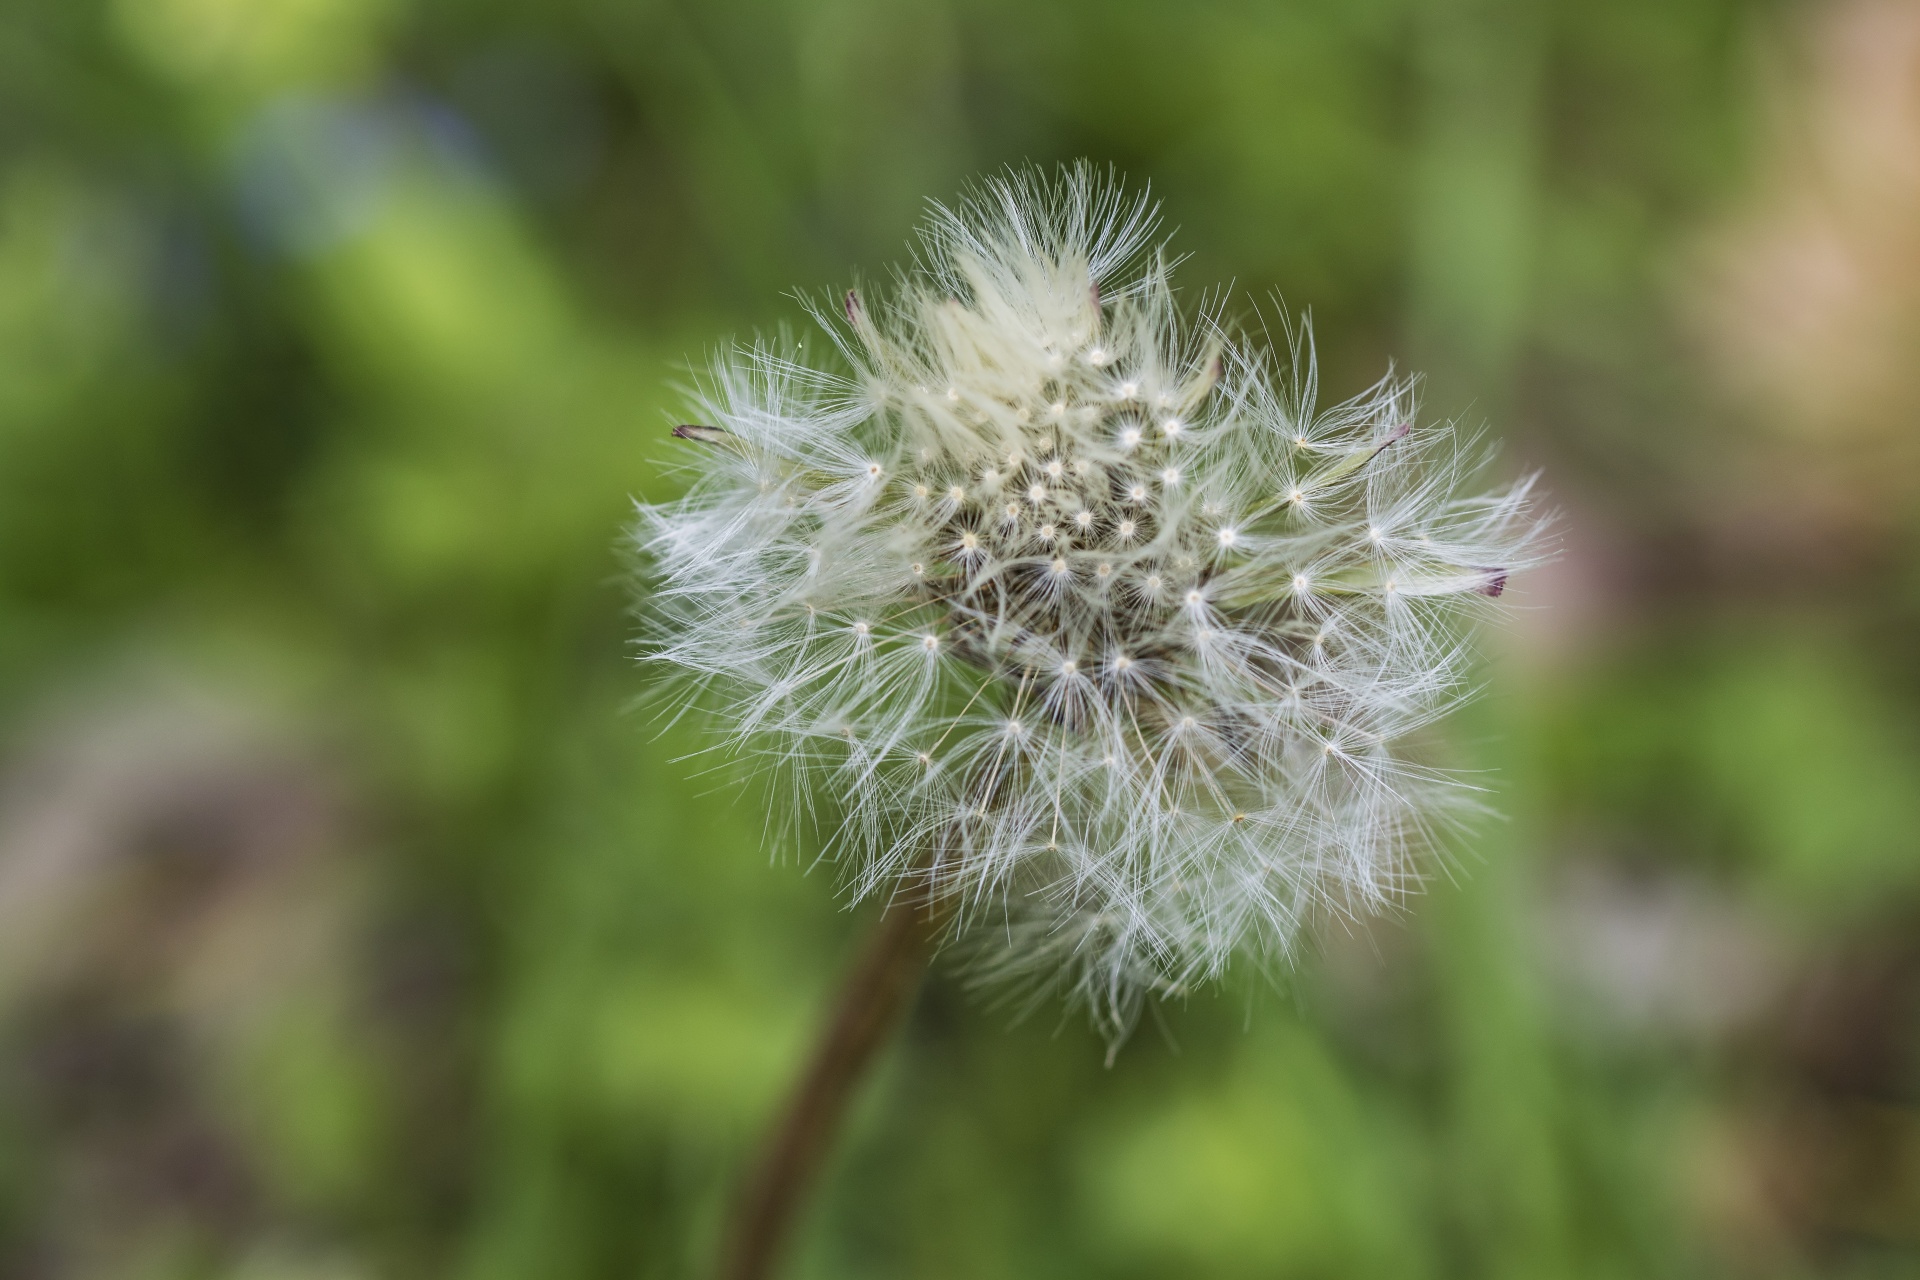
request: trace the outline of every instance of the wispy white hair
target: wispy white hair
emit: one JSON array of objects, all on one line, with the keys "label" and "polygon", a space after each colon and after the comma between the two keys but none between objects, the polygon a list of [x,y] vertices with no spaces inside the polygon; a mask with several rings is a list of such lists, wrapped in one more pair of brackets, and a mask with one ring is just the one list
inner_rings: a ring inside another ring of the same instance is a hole
[{"label": "wispy white hair", "polygon": [[1477,461],[1451,425],[1417,426],[1413,382],[1389,376],[1352,401],[1318,410],[1310,336],[1298,329],[1280,358],[1205,307],[1193,318],[1176,307],[1154,206],[1083,165],[1055,176],[1027,170],[988,182],[956,207],[935,207],[917,258],[883,299],[853,293],[817,316],[840,359],[803,361],[798,347],[766,342],[724,352],[699,393],[699,424],[680,428],[695,479],[679,502],[641,506],[637,540],[649,569],[647,657],[689,676],[738,749],[790,772],[795,811],[828,816],[831,851],[842,857],[854,895],[915,893],[947,905],[957,930],[991,922],[990,969],[1063,984],[1116,1037],[1130,1026],[1144,992],[1182,993],[1240,954],[1265,962],[1286,956],[1309,916],[1376,908],[1407,887],[1414,855],[1463,787],[1406,757],[1405,742],[1464,696],[1463,612],[1501,594],[1509,574],[1535,560],[1540,528],[1526,480],[1499,492],[1461,496]]}]

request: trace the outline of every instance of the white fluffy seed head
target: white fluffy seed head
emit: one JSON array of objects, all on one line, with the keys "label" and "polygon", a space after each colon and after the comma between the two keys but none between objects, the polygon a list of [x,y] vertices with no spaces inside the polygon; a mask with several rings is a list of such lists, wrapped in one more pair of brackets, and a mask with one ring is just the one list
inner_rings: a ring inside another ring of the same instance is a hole
[{"label": "white fluffy seed head", "polygon": [[763,344],[720,356],[698,408],[708,426],[681,429],[697,479],[681,501],[642,507],[638,537],[649,567],[650,656],[698,683],[737,744],[793,771],[796,815],[837,809],[834,836],[856,894],[916,891],[949,905],[958,930],[994,916],[980,954],[995,973],[1060,980],[1117,1037],[1130,1025],[1143,992],[1184,993],[1243,954],[1282,958],[1314,914],[1380,905],[1409,883],[1409,856],[1461,788],[1407,761],[1404,742],[1460,698],[1465,655],[1455,622],[1534,559],[1539,530],[1525,483],[1488,495],[1460,493],[1473,467],[1452,428],[1414,428],[1413,385],[1390,377],[1344,405],[1316,407],[1305,342],[1277,358],[1210,313],[1187,318],[1175,305],[1151,207],[1079,168],[1054,178],[1027,172],[991,183],[926,228],[920,262],[889,299],[848,299],[845,324],[823,315],[844,364],[803,364],[798,349]]}]

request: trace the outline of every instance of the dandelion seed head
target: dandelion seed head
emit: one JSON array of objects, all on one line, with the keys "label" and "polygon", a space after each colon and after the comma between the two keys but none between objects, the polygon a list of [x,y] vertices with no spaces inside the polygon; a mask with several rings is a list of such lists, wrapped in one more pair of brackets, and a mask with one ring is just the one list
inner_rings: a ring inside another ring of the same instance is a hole
[{"label": "dandelion seed head", "polygon": [[1213,310],[1191,317],[1176,305],[1152,206],[1081,167],[1056,176],[1016,172],[932,217],[918,263],[895,293],[824,313],[851,368],[825,369],[776,344],[728,351],[715,361],[684,443],[699,474],[684,499],[641,507],[638,541],[646,556],[649,659],[685,675],[741,748],[787,769],[832,805],[796,804],[846,815],[831,837],[856,893],[916,892],[951,904],[957,930],[995,916],[982,964],[1012,979],[1055,981],[1121,1035],[1147,992],[1185,992],[1241,954],[1281,959],[1312,916],[1381,902],[1410,881],[1410,857],[1459,788],[1407,759],[1404,742],[1462,696],[1460,621],[1538,558],[1539,526],[1526,482],[1485,496],[1462,492],[1465,447],[1448,426],[1414,429],[1413,384],[1391,377],[1339,406],[1314,405],[1306,343],[1276,356]]}]

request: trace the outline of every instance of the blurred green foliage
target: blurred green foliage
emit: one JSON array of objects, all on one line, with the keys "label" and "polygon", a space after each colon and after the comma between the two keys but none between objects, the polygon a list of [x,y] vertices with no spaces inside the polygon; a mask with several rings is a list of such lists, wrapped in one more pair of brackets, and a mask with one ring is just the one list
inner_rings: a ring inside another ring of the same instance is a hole
[{"label": "blurred green foliage", "polygon": [[1109,1070],[1096,1039],[1049,1008],[1019,1023],[941,970],[859,1110],[794,1259],[795,1276],[1639,1277],[1920,1275],[1920,796],[1910,641],[1920,602],[1911,510],[1888,514],[1876,554],[1791,565],[1715,559],[1714,521],[1757,438],[1715,401],[1673,316],[1674,267],[1690,236],[1740,198],[1755,155],[1754,52],[1792,29],[1772,8],[1729,0],[1025,3],[1002,0],[11,0],[0,12],[0,721],[0,1275],[27,1277],[668,1277],[709,1266],[723,1202],[862,924],[804,849],[768,867],[760,797],[708,768],[697,723],[657,728],[632,657],[621,535],[631,497],[672,492],[671,411],[718,336],[796,320],[786,289],[827,287],[894,262],[923,204],[1002,164],[1092,156],[1163,196],[1192,291],[1215,279],[1313,311],[1330,395],[1357,392],[1396,355],[1432,370],[1431,410],[1485,421],[1569,501],[1568,570],[1509,629],[1491,693],[1455,735],[1505,817],[1471,833],[1402,920],[1336,923],[1277,989],[1257,975],[1154,1016]]}]

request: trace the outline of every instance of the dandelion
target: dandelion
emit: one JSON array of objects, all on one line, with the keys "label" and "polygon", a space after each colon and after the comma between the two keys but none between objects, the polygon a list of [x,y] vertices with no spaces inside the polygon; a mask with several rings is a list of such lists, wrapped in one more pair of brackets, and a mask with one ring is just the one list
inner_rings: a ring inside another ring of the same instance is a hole
[{"label": "dandelion", "polygon": [[1454,427],[1417,425],[1413,381],[1390,376],[1345,404],[1317,407],[1310,337],[1275,355],[1241,334],[1215,309],[1188,317],[1176,306],[1153,207],[1080,167],[1057,177],[1016,173],[931,216],[917,263],[885,298],[846,294],[843,315],[820,313],[842,361],[829,369],[773,343],[728,352],[715,363],[688,440],[692,487],[681,501],[641,507],[638,539],[651,571],[649,659],[688,675],[736,748],[790,772],[799,813],[835,813],[831,842],[854,892],[937,903],[957,935],[982,922],[987,972],[1063,989],[1113,1037],[1125,1035],[1147,993],[1184,994],[1243,956],[1257,963],[1283,958],[1315,916],[1379,907],[1409,885],[1416,855],[1465,788],[1411,758],[1408,741],[1461,698],[1467,660],[1460,623],[1537,557],[1540,528],[1526,481],[1489,493],[1466,492],[1477,461]]}]

